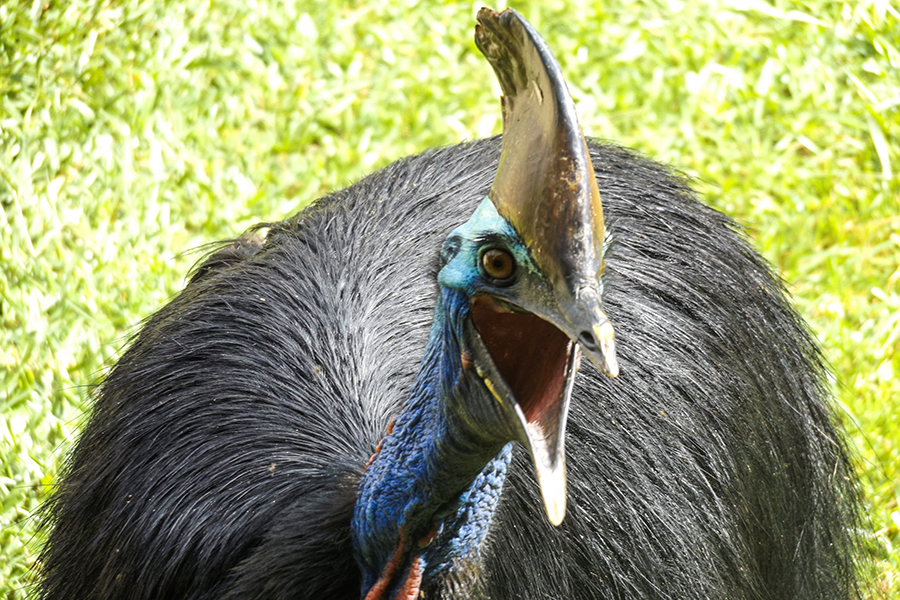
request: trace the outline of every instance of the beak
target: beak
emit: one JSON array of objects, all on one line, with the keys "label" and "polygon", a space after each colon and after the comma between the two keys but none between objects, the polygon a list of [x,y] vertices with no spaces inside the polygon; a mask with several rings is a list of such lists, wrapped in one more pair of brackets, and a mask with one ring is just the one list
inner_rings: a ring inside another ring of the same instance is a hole
[{"label": "beak", "polygon": [[[565,423],[574,380],[582,352],[605,374],[614,377],[618,374],[613,327],[601,306],[605,230],[601,200],[586,142],[580,130],[573,103],[556,60],[534,28],[512,8],[499,13],[485,7],[478,12],[475,42],[498,76],[503,93],[503,139],[499,168],[488,196],[499,214],[516,230],[549,285],[540,302],[518,309],[495,299],[474,298],[472,306],[473,326],[479,335],[468,335],[477,364],[488,365],[480,375],[493,394],[519,423],[520,437],[531,453],[549,521],[557,526],[565,516],[566,484],[564,451]],[[546,378],[537,373],[524,373],[527,385],[512,374],[499,348],[507,327],[495,324],[520,320],[507,329],[540,329],[534,348],[541,354],[533,362],[516,355],[531,371],[540,371],[541,360],[551,363]],[[523,313],[555,330],[555,334],[535,322],[525,323]],[[542,392],[529,396],[529,386],[546,386]]]},{"label": "beak", "polygon": [[565,516],[566,500],[566,483],[564,450],[565,428],[569,404],[580,357],[579,347],[553,324],[534,314],[510,309],[497,299],[487,296],[478,296],[473,299],[466,340],[478,375],[495,399],[494,409],[501,413],[501,422],[511,428],[510,435],[524,445],[530,452],[542,493],[548,518],[553,525],[559,525]]}]

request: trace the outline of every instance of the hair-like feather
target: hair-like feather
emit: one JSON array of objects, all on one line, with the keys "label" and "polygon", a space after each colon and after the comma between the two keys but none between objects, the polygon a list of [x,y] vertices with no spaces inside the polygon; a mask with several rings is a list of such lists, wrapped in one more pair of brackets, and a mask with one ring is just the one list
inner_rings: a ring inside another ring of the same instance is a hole
[{"label": "hair-like feather", "polygon": [[[446,233],[464,221],[487,192],[496,171],[500,145],[496,138],[433,151],[397,162],[280,223],[270,224],[264,241],[241,241],[216,252],[201,266],[182,293],[149,319],[97,392],[93,413],[47,509],[54,525],[41,558],[40,599],[359,598],[360,578],[349,539],[358,478],[408,393],[424,351],[435,301],[438,254]],[[620,377],[610,380],[585,361],[577,380],[566,437],[570,509],[559,529],[547,524],[528,457],[517,447],[482,564],[423,583],[425,598],[510,598],[813,600],[857,597],[853,559],[858,505],[844,442],[833,420],[819,352],[770,270],[729,219],[699,203],[683,179],[665,168],[617,147],[590,144],[610,237],[604,279],[604,305],[616,329]]]}]

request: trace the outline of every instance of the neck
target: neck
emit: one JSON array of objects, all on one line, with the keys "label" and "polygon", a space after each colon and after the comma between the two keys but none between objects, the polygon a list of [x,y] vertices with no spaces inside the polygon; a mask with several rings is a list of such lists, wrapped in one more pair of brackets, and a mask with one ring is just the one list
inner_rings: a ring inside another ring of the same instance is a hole
[{"label": "neck", "polygon": [[509,445],[477,429],[461,408],[475,394],[487,395],[458,343],[463,336],[462,324],[467,317],[470,301],[459,293],[442,289],[423,363],[406,405],[381,443],[361,482],[352,524],[355,554],[363,572],[363,595],[368,600],[417,597],[424,580],[440,577],[451,563],[455,570],[467,563],[475,566],[496,505],[511,455]]}]

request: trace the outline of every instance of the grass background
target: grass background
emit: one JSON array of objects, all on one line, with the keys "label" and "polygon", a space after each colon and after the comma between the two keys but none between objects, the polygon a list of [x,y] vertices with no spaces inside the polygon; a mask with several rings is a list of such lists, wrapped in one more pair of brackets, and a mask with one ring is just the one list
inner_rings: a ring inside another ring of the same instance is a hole
[{"label": "grass background", "polygon": [[[406,154],[500,132],[498,85],[471,40],[477,3],[307,0],[211,0],[206,2],[13,0],[0,5],[0,455],[0,599],[21,599],[40,542],[35,511],[54,483],[59,462],[75,438],[89,405],[89,388],[115,360],[130,331],[180,289],[202,243],[234,236],[256,221],[287,217],[306,203]],[[900,20],[898,4],[883,0],[581,2],[537,0],[514,4],[542,33],[562,64],[587,134],[620,142],[688,173],[711,204],[742,221],[759,249],[785,277],[798,307],[815,331],[835,373],[836,396],[858,458],[875,564],[872,594],[900,598],[900,215]]]}]

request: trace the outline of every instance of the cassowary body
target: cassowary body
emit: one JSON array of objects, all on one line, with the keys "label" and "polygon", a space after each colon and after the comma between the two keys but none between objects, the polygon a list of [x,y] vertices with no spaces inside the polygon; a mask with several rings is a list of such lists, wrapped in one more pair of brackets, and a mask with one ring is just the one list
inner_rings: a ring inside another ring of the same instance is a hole
[{"label": "cassowary body", "polygon": [[[602,303],[615,329],[619,377],[609,378],[585,360],[574,383],[566,435],[568,510],[559,528],[548,524],[526,451],[494,440],[471,452],[478,459],[436,466],[430,489],[470,482],[423,520],[427,535],[411,534],[413,521],[399,504],[392,509],[400,532],[364,529],[370,488],[402,471],[384,463],[387,452],[405,456],[398,432],[415,426],[409,408],[426,382],[434,341],[446,295],[446,237],[474,213],[490,190],[499,166],[500,140],[496,137],[403,159],[280,223],[270,224],[264,240],[249,236],[216,252],[200,266],[183,292],[147,322],[98,391],[96,406],[50,508],[56,524],[44,553],[40,598],[122,599],[359,598],[399,597],[410,589],[428,598],[820,600],[856,597],[852,526],[857,510],[850,466],[829,409],[820,357],[804,326],[785,300],[781,285],[728,219],[699,203],[681,177],[624,149],[590,143],[590,154],[608,229]],[[468,358],[461,352],[450,357],[459,378]]]},{"label": "cassowary body", "polygon": [[[94,414],[72,458],[71,470],[55,498],[57,524],[46,557],[45,598],[358,598],[361,581],[350,546],[350,521],[363,468],[406,399],[426,344],[435,300],[439,249],[446,234],[470,215],[490,187],[499,154],[499,139],[457,146],[402,160],[271,228],[263,245],[228,246],[211,257],[179,296],[149,320],[101,388]],[[566,436],[570,510],[559,529],[546,522],[526,454],[516,450],[477,577],[488,598],[660,598],[811,599],[848,597],[854,581],[847,524],[854,505],[848,464],[827,410],[818,353],[775,279],[726,218],[698,203],[681,178],[620,148],[591,145],[608,225],[604,303],[616,327],[620,375],[612,380],[585,364],[576,382]]]}]

